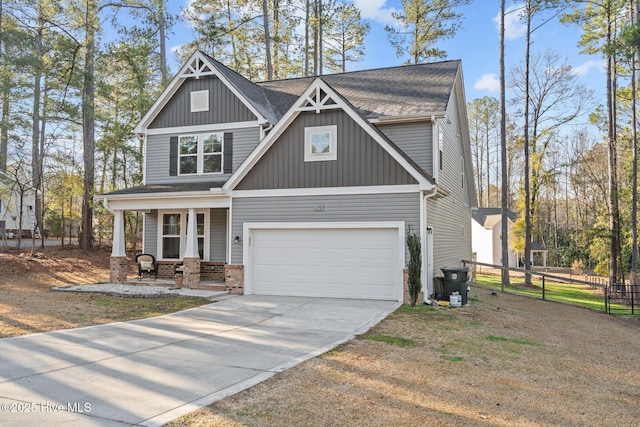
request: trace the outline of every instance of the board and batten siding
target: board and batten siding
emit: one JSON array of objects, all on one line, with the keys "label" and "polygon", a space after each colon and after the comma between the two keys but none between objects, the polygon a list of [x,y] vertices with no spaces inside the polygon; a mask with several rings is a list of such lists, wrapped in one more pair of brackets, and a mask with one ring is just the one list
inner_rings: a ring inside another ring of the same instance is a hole
[{"label": "board and batten siding", "polygon": [[[232,208],[232,236],[243,236],[243,226],[245,222],[364,222],[405,221],[405,225],[410,225],[413,230],[419,230],[420,222],[420,195],[416,193],[350,195],[302,196],[251,198],[234,198]],[[243,245],[247,243],[245,235],[238,244],[232,244],[231,263],[236,264],[243,264]]]},{"label": "board and batten siding", "polygon": [[[146,160],[146,167],[145,184],[151,184],[188,182],[225,181],[229,178],[230,174],[181,175],[177,176],[170,176],[169,166],[170,164],[170,138],[179,134],[164,134],[160,135],[151,135],[147,136]],[[224,130],[224,132],[233,132],[233,158],[232,162],[234,171],[257,145],[259,143],[260,133],[259,126],[249,128]],[[189,135],[189,133],[183,133],[179,135]]]},{"label": "board and batten siding", "polygon": [[382,132],[395,144],[423,169],[429,174],[433,175],[433,141],[432,124],[429,122],[419,122],[415,123],[387,124],[376,123],[378,129]]},{"label": "board and batten siding", "polygon": [[474,185],[474,182],[468,182],[466,175],[463,188],[462,181],[462,165],[463,149],[460,137],[461,128],[457,112],[457,101],[454,89],[449,101],[446,118],[437,120],[443,131],[444,141],[443,169],[438,172],[438,185],[449,193],[446,197],[435,199],[428,199],[427,206],[427,225],[433,228],[434,276],[442,276],[441,267],[448,267],[461,266],[461,259],[471,259],[472,252],[471,243],[471,207],[467,185]]},{"label": "board and batten siding", "polygon": [[[274,143],[244,179],[237,185],[236,190],[278,189],[350,186],[394,185],[415,184],[416,180],[366,132],[342,110],[332,110],[319,113],[311,112],[301,113]],[[337,125],[337,160],[304,162],[305,127]]]},{"label": "board and batten siding", "polygon": [[[153,129],[175,127],[253,121],[258,119],[233,92],[215,76],[208,76],[197,79],[188,78],[154,119],[148,127]],[[209,107],[208,111],[197,112],[191,113],[191,91],[209,90]]]},{"label": "board and batten siding", "polygon": [[[226,237],[227,219],[227,209],[211,209],[209,217],[209,229],[210,233],[209,238],[209,260],[203,261],[212,261],[225,262],[226,258],[227,236]],[[143,252],[153,255],[159,259],[158,236],[161,219],[158,216],[158,210],[152,210],[144,215],[145,223],[143,245]],[[171,210],[174,212],[180,210]]]}]

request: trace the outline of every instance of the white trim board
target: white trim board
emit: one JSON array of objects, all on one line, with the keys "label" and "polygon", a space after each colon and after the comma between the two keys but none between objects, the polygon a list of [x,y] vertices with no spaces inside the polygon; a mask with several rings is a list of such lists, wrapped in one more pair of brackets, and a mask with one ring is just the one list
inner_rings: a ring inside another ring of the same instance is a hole
[{"label": "white trim board", "polygon": [[382,194],[417,193],[420,191],[419,185],[413,184],[414,185],[364,186],[340,187],[323,187],[305,188],[283,189],[251,190],[242,190],[232,191],[230,195],[234,198],[274,197],[284,197],[289,196],[293,197],[304,196],[326,196],[337,195]]}]

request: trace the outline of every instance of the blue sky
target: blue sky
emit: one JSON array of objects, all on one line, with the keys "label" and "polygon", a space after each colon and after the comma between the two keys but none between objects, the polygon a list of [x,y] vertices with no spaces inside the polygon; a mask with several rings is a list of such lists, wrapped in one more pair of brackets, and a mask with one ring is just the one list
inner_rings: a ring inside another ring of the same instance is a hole
[{"label": "blue sky", "polygon": [[[459,9],[464,15],[463,25],[454,38],[440,42],[438,47],[445,49],[448,55],[446,59],[462,59],[466,96],[468,101],[485,96],[499,97],[498,77],[499,73],[499,30],[498,26],[499,8],[499,0],[473,0],[470,4]],[[604,102],[605,86],[604,61],[598,56],[579,54],[580,49],[577,45],[580,35],[580,28],[560,24],[556,20],[546,24],[535,32],[533,38],[532,53],[541,52],[547,49],[552,49],[571,64],[582,83],[594,91],[599,102]],[[407,58],[397,58],[394,50],[388,42],[384,28],[386,24],[393,24],[391,13],[401,7],[401,0],[352,0],[362,13],[362,17],[370,23],[371,31],[366,40],[365,57],[364,61],[348,65],[348,70],[369,69],[401,65]],[[507,73],[515,65],[524,61],[525,35],[523,23],[518,19],[517,13],[507,14],[505,53]],[[191,31],[183,21],[174,28],[174,34],[169,41],[170,48],[174,48],[187,41],[192,36]],[[188,6],[189,0],[170,3],[174,13]],[[507,1],[507,7],[512,10],[521,4]],[[174,63],[174,72],[178,65]]]}]

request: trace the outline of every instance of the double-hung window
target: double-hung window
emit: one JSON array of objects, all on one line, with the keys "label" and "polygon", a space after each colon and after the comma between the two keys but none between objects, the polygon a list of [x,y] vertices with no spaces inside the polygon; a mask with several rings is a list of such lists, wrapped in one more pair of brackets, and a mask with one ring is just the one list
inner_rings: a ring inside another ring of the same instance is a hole
[{"label": "double-hung window", "polygon": [[[159,213],[160,228],[159,239],[159,245],[161,252],[158,259],[169,260],[181,260],[184,256],[186,245],[188,215],[188,211],[181,210],[182,211],[165,211]],[[204,260],[209,258],[209,214],[207,210],[203,212],[196,212],[196,220],[198,248],[199,257]]]},{"label": "double-hung window", "polygon": [[178,175],[223,173],[223,151],[224,133],[208,133],[199,135],[186,135],[180,136],[178,140],[179,166]]}]

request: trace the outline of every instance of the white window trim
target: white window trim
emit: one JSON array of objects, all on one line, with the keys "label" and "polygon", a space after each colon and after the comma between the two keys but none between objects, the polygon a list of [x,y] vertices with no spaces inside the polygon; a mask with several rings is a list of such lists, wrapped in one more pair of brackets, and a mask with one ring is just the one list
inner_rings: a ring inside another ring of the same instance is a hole
[{"label": "white window trim", "polygon": [[[224,168],[224,132],[206,132],[208,133],[196,134],[189,134],[179,135],[178,140],[178,176],[210,175],[219,175],[223,174]],[[181,168],[181,163],[180,161],[182,157],[189,157],[194,155],[183,155],[180,153],[181,139],[187,137],[195,137],[197,142],[197,164],[196,173],[182,173]],[[204,138],[211,135],[216,135],[216,134],[220,136],[221,144],[221,151],[218,153],[204,153]],[[220,155],[220,172],[204,172],[204,155]]]},{"label": "white window trim", "polygon": [[209,111],[209,90],[201,90],[199,91],[192,91],[190,94],[190,110],[192,113],[199,112],[204,112]]},{"label": "white window trim", "polygon": [[[158,210],[157,223],[157,252],[159,261],[181,261],[184,257],[186,247],[187,219],[188,210],[184,209],[178,210]],[[163,216],[166,214],[180,214],[180,258],[165,258],[162,252],[163,248]],[[202,261],[208,261],[210,258],[210,209],[196,209],[195,214],[204,214],[204,244],[203,257]]]},{"label": "white window trim", "polygon": [[[304,161],[307,162],[337,160],[337,125],[330,125],[328,126],[305,127],[304,150]],[[311,146],[312,136],[320,134],[326,134],[329,133],[330,143],[330,148],[329,153],[312,153]]]}]

